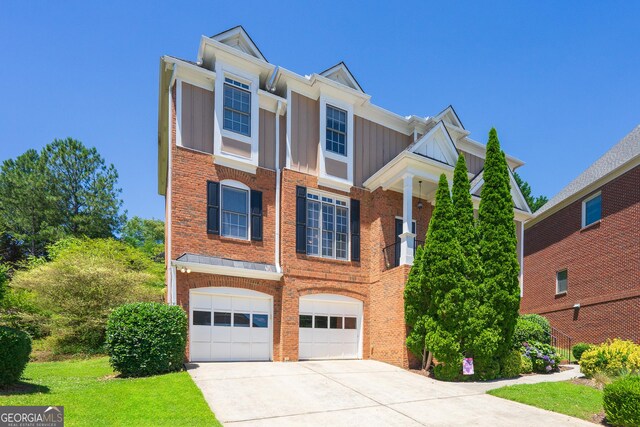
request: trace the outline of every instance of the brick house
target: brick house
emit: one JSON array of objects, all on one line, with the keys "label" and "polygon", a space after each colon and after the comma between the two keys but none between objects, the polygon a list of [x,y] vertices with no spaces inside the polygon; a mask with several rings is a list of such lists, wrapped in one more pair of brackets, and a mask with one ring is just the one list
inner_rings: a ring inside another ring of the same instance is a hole
[{"label": "brick house", "polygon": [[[406,367],[411,361],[405,346],[403,291],[416,243],[424,240],[439,176],[443,173],[451,180],[458,153],[466,156],[476,207],[482,180],[485,146],[471,139],[451,106],[432,117],[400,116],[374,104],[342,61],[324,72],[303,76],[269,63],[241,26],[210,37],[202,36],[196,62],[165,56],[160,61],[158,157],[158,192],[165,197],[166,215],[167,302],[181,305],[189,315],[188,358],[193,361],[230,360],[290,360],[328,358],[371,358]],[[523,222],[532,215],[512,179],[516,222],[521,249]],[[509,165],[513,170],[524,163],[507,155]]]},{"label": "brick house", "polygon": [[549,201],[537,212],[535,217],[525,223],[524,295],[521,301],[521,312],[541,314],[550,319],[552,325],[578,342],[600,343],[609,338],[618,337],[640,342],[640,126],[638,126]]}]

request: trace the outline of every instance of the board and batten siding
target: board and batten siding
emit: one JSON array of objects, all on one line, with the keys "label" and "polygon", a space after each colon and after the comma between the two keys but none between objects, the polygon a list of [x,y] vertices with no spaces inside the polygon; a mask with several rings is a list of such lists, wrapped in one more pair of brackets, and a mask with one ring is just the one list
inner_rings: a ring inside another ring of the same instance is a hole
[{"label": "board and batten siding", "polygon": [[317,175],[318,163],[319,125],[319,101],[308,98],[295,92],[291,92],[291,127],[290,131],[291,139],[291,169],[308,174]]},{"label": "board and batten siding", "polygon": [[468,171],[474,175],[478,174],[482,170],[484,166],[484,159],[469,153],[462,151],[462,153],[464,156]]},{"label": "board and batten siding", "polygon": [[182,82],[182,93],[181,134],[182,146],[207,153],[213,153],[214,123],[214,92],[183,82]]},{"label": "board and batten siding", "polygon": [[408,147],[413,140],[413,135],[406,135],[361,117],[354,115],[354,185],[361,187],[366,180],[390,161],[402,151]]},{"label": "board and batten siding", "polygon": [[259,109],[259,166],[270,169],[275,169],[275,123],[276,118],[275,113],[263,109]]}]

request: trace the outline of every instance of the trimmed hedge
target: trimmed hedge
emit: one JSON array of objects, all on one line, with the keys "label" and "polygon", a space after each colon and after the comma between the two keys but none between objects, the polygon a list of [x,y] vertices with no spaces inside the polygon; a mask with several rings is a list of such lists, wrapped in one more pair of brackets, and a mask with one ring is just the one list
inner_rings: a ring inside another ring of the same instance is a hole
[{"label": "trimmed hedge", "polygon": [[591,349],[594,346],[591,344],[581,342],[576,344],[572,347],[572,353],[576,361],[580,361],[582,354],[587,350]]},{"label": "trimmed hedge", "polygon": [[551,344],[551,327],[550,323],[548,319],[540,315],[536,314],[527,314],[519,316],[521,319],[538,324],[543,330],[544,335],[544,339],[537,341],[547,344]]},{"label": "trimmed hedge", "polygon": [[548,338],[543,329],[539,324],[533,321],[520,317],[517,321],[513,337],[513,347],[517,349],[521,347],[525,343],[534,342],[547,343]]},{"label": "trimmed hedge", "polygon": [[13,384],[19,380],[28,362],[31,351],[31,339],[29,335],[23,331],[3,326],[0,326],[0,386]]},{"label": "trimmed hedge", "polygon": [[603,400],[606,417],[606,421],[611,424],[616,426],[635,427],[640,426],[640,376],[627,376],[619,379],[605,386]]},{"label": "trimmed hedge", "polygon": [[146,376],[180,370],[184,359],[187,331],[187,315],[180,306],[171,306],[160,303],[134,303],[124,305],[116,309],[109,318],[106,332],[107,336],[106,345],[111,364],[115,370],[126,376]]},{"label": "trimmed hedge", "polygon": [[516,350],[512,350],[503,360],[501,364],[501,376],[504,378],[513,378],[518,377],[521,371],[521,355],[520,351]]}]

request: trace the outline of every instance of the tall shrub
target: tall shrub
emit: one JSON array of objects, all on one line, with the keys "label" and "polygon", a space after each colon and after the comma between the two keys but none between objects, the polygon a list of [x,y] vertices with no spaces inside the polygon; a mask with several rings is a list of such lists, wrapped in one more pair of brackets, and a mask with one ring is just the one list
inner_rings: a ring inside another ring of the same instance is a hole
[{"label": "tall shrub", "polygon": [[405,322],[410,329],[407,336],[406,343],[409,350],[418,358],[422,358],[425,345],[425,317],[429,303],[429,295],[425,292],[423,260],[424,252],[423,247],[419,246],[416,250],[413,264],[408,275],[404,293]]},{"label": "tall shrub", "polygon": [[496,360],[500,360],[507,356],[510,349],[519,307],[519,267],[516,250],[517,246],[512,199],[510,192],[510,176],[504,153],[501,150],[496,130],[492,128],[489,134],[483,177],[484,181],[479,209],[479,252],[483,270],[483,293],[486,299],[485,305],[493,310],[489,328],[498,332]]},{"label": "tall shrub", "polygon": [[438,361],[444,363],[445,369],[436,370],[436,376],[446,379],[452,379],[460,371],[463,355],[461,345],[461,327],[466,320],[464,308],[464,290],[467,286],[467,266],[461,246],[456,237],[456,223],[447,179],[443,173],[440,178],[436,199],[436,204],[429,226],[423,256],[421,261],[424,274],[421,278],[422,285],[429,296],[425,322],[425,342],[427,347]]},{"label": "tall shrub", "polygon": [[23,331],[3,326],[0,326],[0,386],[12,384],[18,381],[22,374],[29,360],[29,356],[31,352],[31,339],[28,334]]}]

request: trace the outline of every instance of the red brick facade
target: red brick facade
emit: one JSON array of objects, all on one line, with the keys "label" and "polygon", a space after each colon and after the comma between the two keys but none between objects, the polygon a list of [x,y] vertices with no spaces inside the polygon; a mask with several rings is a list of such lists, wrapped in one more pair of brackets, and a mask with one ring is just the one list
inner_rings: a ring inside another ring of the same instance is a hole
[{"label": "red brick facade", "polygon": [[[285,169],[281,173],[280,253],[283,278],[279,281],[249,279],[198,273],[176,273],[177,302],[189,313],[189,289],[201,287],[238,287],[261,292],[273,296],[273,357],[275,361],[298,361],[298,322],[299,298],[307,294],[320,293],[343,295],[363,301],[363,358],[372,358],[405,367],[414,361],[405,348],[406,328],[404,321],[403,290],[409,267],[405,266],[387,269],[383,253],[384,248],[395,243],[395,218],[402,215],[402,194],[379,189],[372,193],[354,186],[349,194],[318,186],[317,177]],[[276,172],[258,167],[255,175],[213,164],[212,155],[174,146],[172,150],[171,233],[171,256],[174,260],[184,253],[191,253],[273,264],[275,255],[275,216]],[[317,189],[359,200],[361,212],[361,256],[359,262],[332,260],[295,253],[295,226],[296,186]],[[243,241],[206,234],[206,181],[235,180],[263,193],[263,242]],[[423,241],[433,206],[425,202],[422,210],[417,207],[418,199],[414,199],[413,213],[417,223],[417,238]]]},{"label": "red brick facade", "polygon": [[[588,195],[575,201],[525,230],[524,287],[524,296],[521,302],[521,312],[538,313],[550,319],[552,325],[573,338],[574,342],[582,341],[596,343],[616,337],[640,342],[640,228],[640,165],[591,192],[602,191],[602,220],[582,229],[582,202]],[[556,271],[568,269],[568,288],[565,294],[556,295]],[[574,304],[580,304],[580,309],[574,309]]]}]

